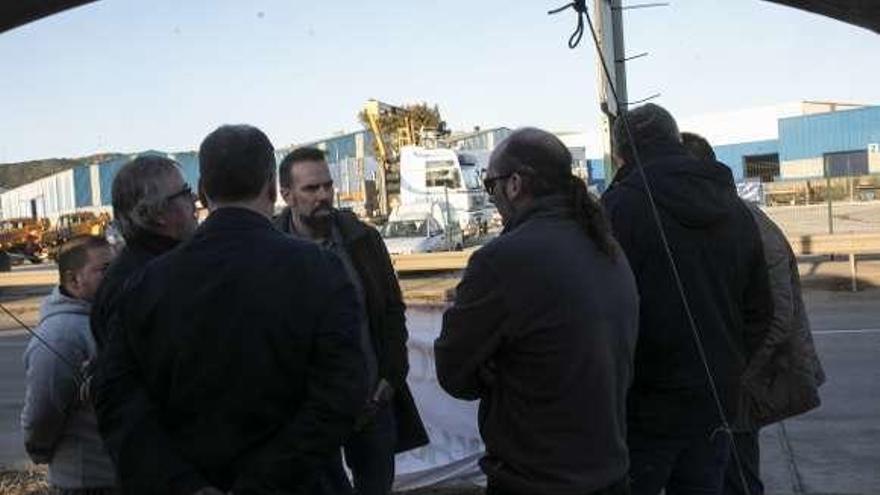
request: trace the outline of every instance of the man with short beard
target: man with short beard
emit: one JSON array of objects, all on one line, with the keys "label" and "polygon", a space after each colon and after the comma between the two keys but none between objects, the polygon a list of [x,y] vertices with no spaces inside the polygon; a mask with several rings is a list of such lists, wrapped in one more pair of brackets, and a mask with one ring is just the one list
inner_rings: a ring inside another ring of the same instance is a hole
[{"label": "man with short beard", "polygon": [[[275,220],[276,227],[283,232],[317,242],[336,254],[342,261],[356,290],[364,315],[361,331],[361,345],[366,356],[370,393],[355,433],[350,436],[344,445],[346,462],[352,471],[355,488],[359,495],[385,494],[390,491],[394,476],[394,455],[427,444],[428,438],[406,381],[409,366],[406,344],[408,335],[405,324],[405,307],[389,255],[378,232],[360,221],[350,212],[333,209],[333,182],[323,151],[313,148],[299,148],[286,155],[278,169],[281,193],[288,206]],[[338,460],[328,470],[332,482],[348,484]]]}]

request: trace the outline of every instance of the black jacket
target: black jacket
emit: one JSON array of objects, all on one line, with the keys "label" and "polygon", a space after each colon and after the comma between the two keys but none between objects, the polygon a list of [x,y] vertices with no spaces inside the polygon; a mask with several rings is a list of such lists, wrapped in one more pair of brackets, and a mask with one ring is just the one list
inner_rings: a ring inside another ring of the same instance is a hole
[{"label": "black jacket", "polygon": [[[649,150],[643,157],[644,168],[712,372],[729,422],[735,419],[740,378],[748,358],[762,340],[772,314],[772,299],[759,234],[750,214],[737,196],[729,169],[718,163],[707,163],[691,158],[679,144]],[[702,434],[720,425],[720,416],[711,395],[706,373],[650,207],[641,174],[635,171],[623,176],[602,198],[617,238],[626,253],[638,284],[640,299],[640,327],[635,366],[635,380],[627,401],[630,428],[667,435]]]},{"label": "black jacket", "polygon": [[454,397],[469,400],[480,399],[479,423],[487,454],[480,462],[491,482],[514,493],[583,494],[598,490],[624,478],[629,467],[625,433],[625,394],[631,380],[638,321],[638,300],[634,279],[622,252],[613,261],[592,243],[559,198],[547,198],[515,220],[504,234],[473,254],[458,289],[454,305],[444,314],[443,331],[435,343],[436,372],[441,386]]},{"label": "black jacket", "polygon": [[128,494],[189,494],[204,485],[239,494],[307,493],[315,473],[336,453],[362,407],[366,391],[364,359],[356,336],[361,318],[354,290],[339,260],[311,244],[278,233],[267,218],[245,209],[228,208],[213,212],[190,241],[150,263],[132,283],[120,313],[122,324],[99,359],[93,388],[100,429],[119,472],[123,490]]},{"label": "black jacket", "polygon": [[109,320],[118,306],[127,280],[135,273],[147,265],[149,261],[175,247],[179,241],[160,235],[142,231],[126,242],[125,246],[108,269],[98,290],[93,301],[90,319],[91,330],[99,350],[104,347],[108,338]]},{"label": "black jacket", "polygon": [[[389,381],[395,389],[393,405],[397,430],[397,452],[403,452],[428,444],[428,437],[406,381],[409,368],[407,345],[408,335],[405,318],[405,309],[398,281],[382,238],[377,231],[362,222],[351,212],[336,210],[334,220],[341,233],[345,249],[360,277],[364,287],[369,327],[378,365],[379,376]],[[291,211],[286,207],[275,219],[275,227],[286,234],[291,232]]]}]

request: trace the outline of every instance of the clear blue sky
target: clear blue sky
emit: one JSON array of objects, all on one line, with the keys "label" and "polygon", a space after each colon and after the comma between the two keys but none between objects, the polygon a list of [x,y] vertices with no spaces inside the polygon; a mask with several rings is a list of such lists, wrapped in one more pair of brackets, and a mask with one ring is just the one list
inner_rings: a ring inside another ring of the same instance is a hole
[{"label": "clear blue sky", "polygon": [[[452,128],[535,125],[555,130],[593,130],[597,121],[595,54],[587,39],[577,51],[565,46],[575,21],[572,11],[551,18],[544,13],[565,1],[444,0],[331,1],[103,0],[0,34],[0,162],[60,156],[79,156],[100,151],[195,150],[203,136],[219,124],[246,122],[262,127],[278,147],[360,128],[355,116],[364,101],[371,97],[394,103],[421,101],[437,103]],[[880,103],[880,37],[859,28],[758,0],[672,0],[672,7],[626,13],[627,50],[652,54],[629,65],[630,99],[662,92],[661,102],[679,117],[808,98]]]}]

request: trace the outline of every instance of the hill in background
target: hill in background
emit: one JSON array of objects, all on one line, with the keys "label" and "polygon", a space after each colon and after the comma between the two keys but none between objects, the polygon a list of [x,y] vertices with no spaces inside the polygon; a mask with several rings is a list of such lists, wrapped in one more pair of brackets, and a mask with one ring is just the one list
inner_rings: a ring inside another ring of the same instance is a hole
[{"label": "hill in background", "polygon": [[12,189],[51,175],[82,165],[104,161],[122,155],[111,153],[105,153],[79,158],[55,158],[15,163],[0,164],[0,187],[7,189]]}]

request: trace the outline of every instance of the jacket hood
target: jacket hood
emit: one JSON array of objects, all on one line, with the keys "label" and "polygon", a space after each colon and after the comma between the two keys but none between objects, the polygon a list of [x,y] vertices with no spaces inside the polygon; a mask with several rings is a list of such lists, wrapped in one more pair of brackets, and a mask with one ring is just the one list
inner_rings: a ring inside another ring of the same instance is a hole
[{"label": "jacket hood", "polygon": [[[727,217],[738,199],[732,175],[729,168],[718,162],[704,162],[689,156],[682,147],[670,147],[661,155],[646,160],[644,166],[645,175],[651,187],[651,191],[658,208],[671,215],[682,224],[689,227],[706,227],[719,223]],[[619,183],[616,187],[626,187],[645,192],[645,186],[641,176],[636,170],[631,170]]]},{"label": "jacket hood", "polygon": [[65,295],[57,285],[43,302],[40,310],[41,321],[51,317],[63,314],[71,314],[90,315],[91,303]]}]

